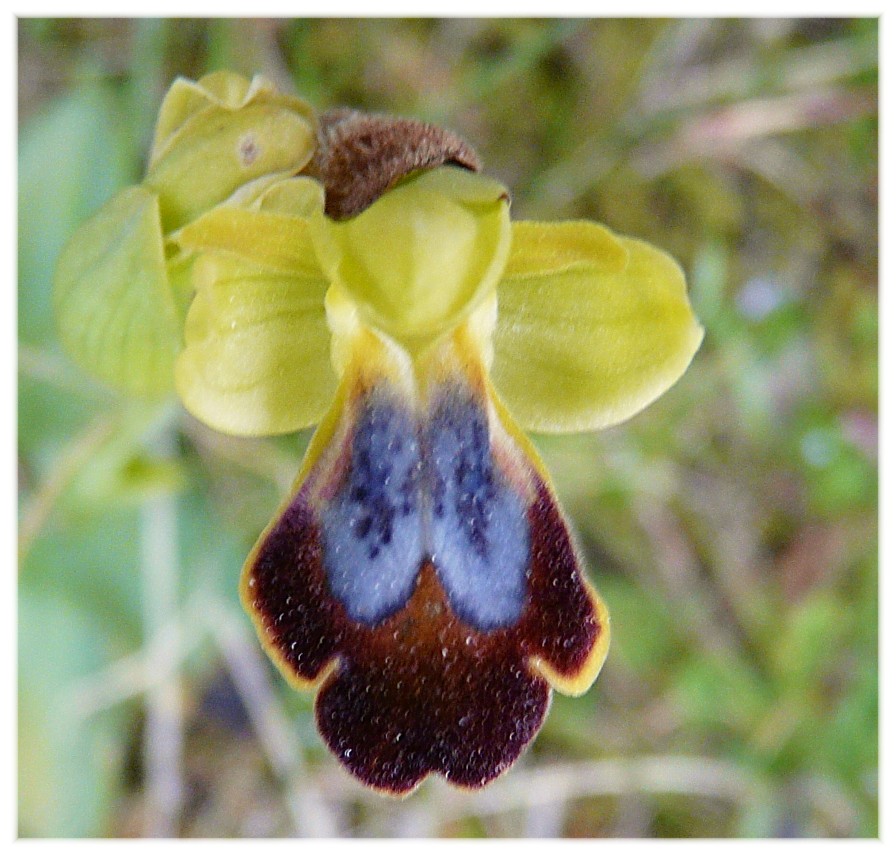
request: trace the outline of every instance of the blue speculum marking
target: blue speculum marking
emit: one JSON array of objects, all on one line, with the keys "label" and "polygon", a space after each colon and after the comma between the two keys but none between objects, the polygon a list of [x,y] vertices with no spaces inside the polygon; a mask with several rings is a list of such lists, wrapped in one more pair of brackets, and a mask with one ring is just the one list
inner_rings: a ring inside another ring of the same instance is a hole
[{"label": "blue speculum marking", "polygon": [[326,573],[334,594],[341,601],[352,618],[365,623],[377,623],[403,606],[412,594],[424,550],[419,481],[421,460],[415,417],[393,397],[373,393],[362,406],[353,436],[348,474],[336,495],[321,514]]},{"label": "blue speculum marking", "polygon": [[345,479],[321,513],[325,569],[333,592],[353,619],[372,625],[380,622],[403,607],[412,595],[423,561],[431,558],[454,613],[482,632],[513,624],[521,617],[525,602],[530,543],[525,503],[493,462],[486,409],[464,386],[445,388],[432,402],[422,424],[400,398],[378,389],[361,405],[350,443],[350,458]]},{"label": "blue speculum marking", "polygon": [[454,611],[465,620],[480,629],[492,629],[512,624],[520,618],[524,606],[530,551],[530,542],[526,509],[522,500],[495,465],[490,442],[487,414],[476,400],[457,389],[442,395],[434,404],[427,427],[428,466],[431,499],[430,544],[436,570]]}]

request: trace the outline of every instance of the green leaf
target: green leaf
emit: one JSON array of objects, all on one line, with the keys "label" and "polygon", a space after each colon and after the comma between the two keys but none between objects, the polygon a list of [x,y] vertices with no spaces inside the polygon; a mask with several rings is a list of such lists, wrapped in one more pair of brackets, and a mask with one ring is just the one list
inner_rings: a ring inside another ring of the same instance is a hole
[{"label": "green leaf", "polygon": [[120,120],[110,93],[104,88],[93,87],[80,89],[57,101],[24,125],[20,137],[18,168],[18,253],[19,271],[18,313],[20,338],[31,343],[42,343],[54,338],[51,292],[54,266],[60,250],[80,222],[131,178],[126,163],[127,150],[118,131]]},{"label": "green leaf", "polygon": [[841,656],[849,619],[833,595],[824,592],[808,598],[790,611],[787,624],[778,635],[773,650],[773,659],[782,691],[792,693],[807,701],[813,686],[822,684]]},{"label": "green leaf", "polygon": [[689,728],[710,728],[721,727],[735,733],[750,731],[767,711],[771,702],[767,690],[759,674],[740,658],[726,654],[713,655],[694,653],[689,660],[674,676],[672,695],[687,718]]},{"label": "green leaf", "polygon": [[105,635],[117,645],[127,648],[140,642],[141,591],[138,573],[140,532],[137,511],[132,508],[122,510],[117,506],[108,504],[101,508],[59,514],[52,525],[32,544],[20,572],[21,589],[48,592],[74,607],[88,609],[95,626],[104,628]]},{"label": "green leaf", "polygon": [[22,588],[19,604],[18,769],[19,835],[25,837],[95,837],[105,833],[118,771],[117,747],[123,738],[121,714],[102,712],[86,718],[80,714],[74,690],[79,681],[97,671],[107,659],[106,641],[93,615],[46,592]]},{"label": "green leaf", "polygon": [[607,603],[613,622],[612,655],[625,664],[644,679],[664,674],[671,660],[681,649],[680,631],[674,616],[660,596],[652,596],[643,589],[620,577],[610,575],[605,577],[596,573],[599,591]]}]

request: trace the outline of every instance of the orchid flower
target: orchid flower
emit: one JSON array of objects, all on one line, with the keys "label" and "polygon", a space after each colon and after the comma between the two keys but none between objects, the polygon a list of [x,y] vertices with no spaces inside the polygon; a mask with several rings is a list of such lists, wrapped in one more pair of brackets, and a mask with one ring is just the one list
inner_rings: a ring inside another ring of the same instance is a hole
[{"label": "orchid flower", "polygon": [[178,78],[167,92],[157,120],[147,171],[142,184],[121,190],[77,231],[64,247],[57,264],[54,298],[60,339],[72,356],[94,376],[137,395],[158,396],[172,389],[174,361],[181,346],[183,315],[192,293],[190,254],[180,251],[170,235],[208,209],[241,192],[252,192],[306,167],[315,152],[316,120],[310,107],[300,99],[280,93],[260,75],[250,81],[229,72],[215,72],[196,82]]},{"label": "orchid flower", "polygon": [[[658,249],[590,222],[510,222],[507,188],[476,171],[479,162],[465,143],[433,126],[339,111],[319,121],[317,149],[302,174],[280,174],[186,204],[168,234],[173,256],[187,258],[193,292],[174,369],[176,391],[191,414],[221,432],[266,436],[318,425],[293,486],[242,569],[241,595],[266,651],[293,687],[317,691],[316,716],[322,738],[345,767],[367,785],[392,794],[408,793],[432,772],[461,787],[480,787],[508,769],[535,736],[547,713],[552,690],[579,696],[592,685],[608,653],[608,611],[589,580],[544,465],[523,430],[558,432],[591,430],[618,423],[644,408],[683,375],[702,339],[678,264]],[[57,288],[66,306],[68,275]]]}]

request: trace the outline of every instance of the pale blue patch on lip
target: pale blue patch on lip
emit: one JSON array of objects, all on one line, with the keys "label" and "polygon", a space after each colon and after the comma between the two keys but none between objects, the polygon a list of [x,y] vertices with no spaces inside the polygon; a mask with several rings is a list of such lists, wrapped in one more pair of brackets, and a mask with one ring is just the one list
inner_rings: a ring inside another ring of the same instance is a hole
[{"label": "pale blue patch on lip", "polygon": [[321,513],[324,565],[331,590],[352,619],[373,626],[401,609],[412,596],[423,561],[431,560],[454,613],[468,624],[483,632],[517,623],[524,609],[531,544],[525,503],[494,463],[486,408],[461,385],[444,388],[433,402],[421,426],[420,420],[400,398],[382,390],[374,391],[361,406],[352,436],[347,476]]},{"label": "pale blue patch on lip", "polygon": [[455,613],[479,630],[489,630],[513,624],[520,619],[524,607],[530,552],[530,538],[526,508],[523,501],[494,463],[485,408],[462,388],[458,387],[442,393],[431,410],[427,433],[427,456],[430,491],[429,517],[433,563]]},{"label": "pale blue patch on lip", "polygon": [[412,594],[424,554],[420,493],[421,456],[415,416],[398,400],[387,394],[373,393],[364,404],[354,430],[348,476],[321,515],[325,567],[331,588],[352,619],[368,624],[376,624],[404,606]]}]

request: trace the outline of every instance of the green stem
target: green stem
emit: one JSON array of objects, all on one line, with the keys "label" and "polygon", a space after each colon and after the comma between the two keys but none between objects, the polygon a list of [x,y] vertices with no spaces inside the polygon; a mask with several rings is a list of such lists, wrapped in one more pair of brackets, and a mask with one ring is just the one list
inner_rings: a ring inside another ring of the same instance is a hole
[{"label": "green stem", "polygon": [[[180,631],[171,632],[170,621],[177,611],[178,562],[178,541],[176,497],[170,493],[149,499],[141,509],[141,566],[143,625],[146,644],[157,653],[152,668],[170,676],[149,689],[146,696],[146,717],[143,745],[146,808],[144,833],[148,837],[172,837],[177,836],[184,792],[182,763],[183,733],[179,669],[166,667],[171,658],[178,655]],[[156,442],[158,450],[167,457],[173,452],[173,436],[167,430]]]}]

